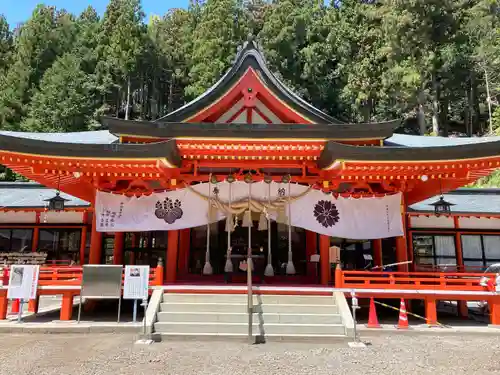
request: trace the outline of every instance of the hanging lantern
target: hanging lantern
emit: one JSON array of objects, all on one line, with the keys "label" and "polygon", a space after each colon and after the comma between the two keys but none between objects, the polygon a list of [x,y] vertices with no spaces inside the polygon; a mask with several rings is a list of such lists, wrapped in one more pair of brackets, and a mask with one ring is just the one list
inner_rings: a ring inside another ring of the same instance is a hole
[{"label": "hanging lantern", "polygon": [[61,197],[59,191],[57,191],[55,196],[49,199],[43,200],[47,202],[48,202],[48,210],[51,211],[63,211],[65,208],[65,202],[70,200]]},{"label": "hanging lantern", "polygon": [[244,181],[247,183],[252,183],[253,181],[253,179],[251,173],[247,173],[244,178]]},{"label": "hanging lantern", "polygon": [[451,214],[451,207],[455,205],[455,204],[446,201],[442,195],[436,202],[429,204],[434,207],[434,212],[436,216],[444,215],[448,215]]},{"label": "hanging lantern", "polygon": [[269,175],[265,175],[264,180],[265,183],[270,184],[272,181],[272,177]]},{"label": "hanging lantern", "polygon": [[217,176],[215,175],[211,175],[210,178],[210,183],[212,184],[216,184],[218,183]]},{"label": "hanging lantern", "polygon": [[291,178],[291,177],[288,173],[286,176],[285,174],[282,178],[282,183],[287,184],[290,182]]},{"label": "hanging lantern", "polygon": [[228,183],[232,183],[236,181],[236,180],[233,174],[229,174],[227,177],[227,179],[226,179]]}]

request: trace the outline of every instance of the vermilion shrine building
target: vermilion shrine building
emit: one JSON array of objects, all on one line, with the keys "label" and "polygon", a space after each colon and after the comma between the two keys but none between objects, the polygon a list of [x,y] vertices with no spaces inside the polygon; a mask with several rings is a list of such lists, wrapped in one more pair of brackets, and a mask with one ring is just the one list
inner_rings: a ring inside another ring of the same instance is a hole
[{"label": "vermilion shrine building", "polygon": [[[400,265],[401,270],[446,264],[483,267],[500,259],[500,191],[458,189],[490,173],[500,165],[500,139],[451,139],[392,134],[401,122],[347,124],[329,116],[298,97],[270,72],[261,53],[253,42],[248,42],[237,55],[234,65],[216,84],[200,97],[171,113],[153,122],[103,118],[102,123],[109,130],[63,134],[0,132],[0,163],[36,183],[0,183],[0,252],[33,251],[47,252],[52,260],[80,263],[155,264],[159,258],[165,259],[166,283],[198,281],[214,282],[223,280],[227,244],[223,223],[211,224],[210,259],[214,269],[211,276],[202,276],[207,234],[205,227],[166,231],[103,233],[96,230],[94,208],[97,191],[136,196],[177,189],[209,181],[213,176],[221,182],[231,175],[238,181],[249,175],[255,182],[267,177],[279,182],[288,175],[293,181],[336,196],[369,197],[402,193],[401,210],[406,236],[366,241],[332,238],[299,228],[291,228],[296,275],[281,275],[280,268],[287,255],[288,228],[274,223],[270,230],[276,276],[269,281],[328,284],[331,280],[329,247],[333,244],[340,245],[342,264],[348,268],[363,268],[368,264],[363,254],[372,256],[374,265],[411,261],[410,265]],[[435,216],[432,204],[442,192],[453,206],[452,213]],[[45,200],[55,195],[55,188],[67,200],[63,211],[48,211]],[[237,228],[232,235],[232,246],[246,246],[246,228]],[[260,241],[266,241],[254,226],[252,233],[257,253]],[[319,264],[311,261],[319,253]]]}]

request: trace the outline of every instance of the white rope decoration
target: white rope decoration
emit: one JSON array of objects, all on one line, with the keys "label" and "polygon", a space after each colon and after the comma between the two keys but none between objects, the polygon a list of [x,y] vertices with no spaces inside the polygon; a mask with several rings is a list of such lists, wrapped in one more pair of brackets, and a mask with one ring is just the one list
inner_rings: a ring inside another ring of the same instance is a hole
[{"label": "white rope decoration", "polygon": [[[208,216],[207,229],[206,238],[207,236],[206,248],[205,263],[203,269],[203,275],[211,275],[213,274],[213,270],[212,266],[210,262],[210,232],[212,220],[211,221],[212,213],[212,205],[209,205],[208,210]],[[211,177],[210,175],[208,184],[209,190],[209,202],[211,199]]]},{"label": "white rope decoration", "polygon": [[[271,239],[271,221],[270,216],[267,212],[265,212],[267,220],[268,240],[268,259],[264,274],[267,277],[273,277],[274,275],[274,270],[272,264],[272,260]],[[268,205],[272,204],[271,203],[270,201],[271,193],[271,185],[269,182],[268,187]]]}]

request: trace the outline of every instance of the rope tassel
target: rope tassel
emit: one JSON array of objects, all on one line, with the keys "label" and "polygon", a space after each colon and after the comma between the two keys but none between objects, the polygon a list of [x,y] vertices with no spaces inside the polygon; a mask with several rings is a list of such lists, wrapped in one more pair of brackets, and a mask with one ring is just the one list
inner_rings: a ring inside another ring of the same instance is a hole
[{"label": "rope tassel", "polygon": [[242,226],[245,227],[251,227],[253,226],[252,221],[252,217],[251,212],[252,211],[248,210],[244,213],[243,223]]},{"label": "rope tassel", "polygon": [[266,212],[263,211],[260,215],[258,226],[258,230],[261,231],[268,230],[268,221],[267,217]]}]

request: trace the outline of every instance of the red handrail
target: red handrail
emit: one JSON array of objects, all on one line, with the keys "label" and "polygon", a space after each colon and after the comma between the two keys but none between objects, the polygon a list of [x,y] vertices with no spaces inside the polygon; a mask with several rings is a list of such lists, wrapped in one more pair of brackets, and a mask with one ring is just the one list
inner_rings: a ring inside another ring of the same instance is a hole
[{"label": "red handrail", "polygon": [[336,287],[348,288],[375,289],[396,289],[419,290],[451,290],[474,291],[482,291],[486,290],[484,286],[480,285],[480,279],[485,276],[490,277],[495,277],[495,274],[473,273],[469,273],[459,272],[455,273],[449,272],[444,273],[422,272],[382,272],[360,271],[343,271],[339,270],[336,280],[339,280],[341,285],[336,285]]}]

